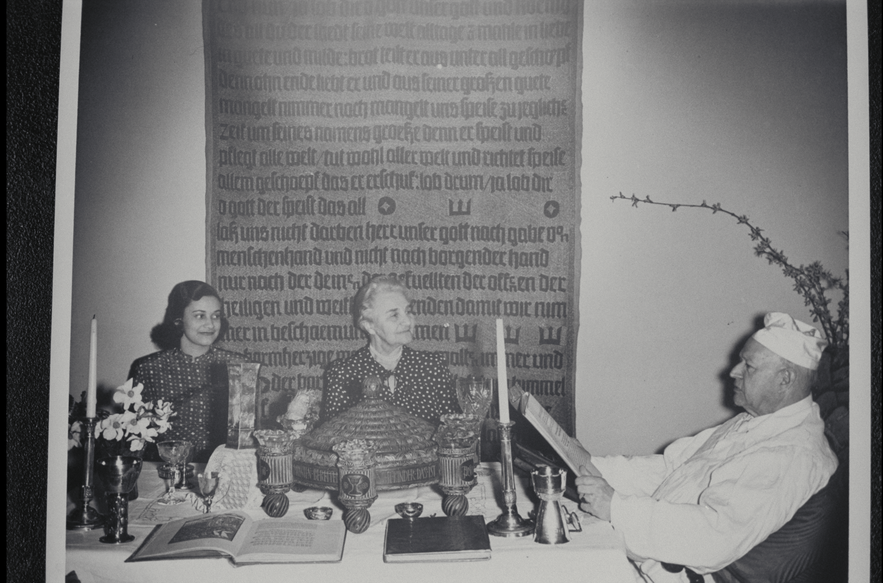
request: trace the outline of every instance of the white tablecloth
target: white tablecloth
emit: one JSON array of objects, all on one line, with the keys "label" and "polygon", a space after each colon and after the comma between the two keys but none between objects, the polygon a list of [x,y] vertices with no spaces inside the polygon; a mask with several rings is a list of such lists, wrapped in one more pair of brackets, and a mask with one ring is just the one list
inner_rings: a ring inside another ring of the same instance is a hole
[{"label": "white tablecloth", "polygon": [[[130,502],[130,533],[136,537],[135,541],[117,546],[98,542],[104,531],[68,531],[66,542],[66,572],[74,571],[82,583],[143,583],[254,582],[258,583],[306,581],[312,583],[352,582],[357,583],[386,583],[404,581],[417,583],[490,582],[538,582],[634,583],[640,580],[635,569],[627,560],[621,538],[610,525],[580,512],[583,532],[572,533],[572,541],[558,546],[535,543],[532,537],[514,538],[491,537],[492,555],[491,560],[466,562],[389,564],[383,562],[382,550],[386,520],[396,517],[393,507],[401,501],[420,501],[424,506],[424,516],[441,515],[441,493],[435,486],[381,493],[370,509],[372,519],[370,528],[362,534],[347,533],[343,559],[340,563],[316,564],[252,565],[236,567],[227,559],[194,559],[128,563],[124,562],[157,523],[180,516],[197,514],[196,494],[187,494],[190,503],[161,507],[155,503],[164,490],[156,471],[157,464],[146,463],[139,481],[140,500]],[[471,492],[469,514],[483,514],[489,522],[501,513],[500,464],[484,464],[479,483]],[[335,494],[316,490],[290,494],[289,516],[303,516],[303,508],[315,505],[333,506],[335,510],[332,520],[341,520],[343,507],[337,503]],[[525,480],[518,479],[518,512],[526,518],[537,502],[535,495],[524,490]],[[245,507],[254,517],[269,520],[258,507]],[[563,500],[568,510],[576,510],[574,502]]]}]

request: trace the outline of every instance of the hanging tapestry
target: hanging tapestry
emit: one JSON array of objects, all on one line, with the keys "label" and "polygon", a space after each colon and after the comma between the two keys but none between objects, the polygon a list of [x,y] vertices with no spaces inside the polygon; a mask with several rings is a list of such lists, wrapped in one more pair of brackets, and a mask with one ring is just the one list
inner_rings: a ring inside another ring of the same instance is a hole
[{"label": "hanging tapestry", "polygon": [[456,378],[478,375],[496,380],[495,319],[505,322],[508,380],[533,394],[570,435],[574,429],[574,364],[578,323],[579,245],[579,168],[582,1],[576,0],[208,0],[204,1],[207,155],[207,267],[209,281],[219,290],[230,325],[223,345],[262,363],[258,424],[277,418],[297,391],[322,388],[324,367],[367,343],[350,318],[352,295],[373,275],[395,273],[411,290],[417,323],[412,348],[441,353]]}]

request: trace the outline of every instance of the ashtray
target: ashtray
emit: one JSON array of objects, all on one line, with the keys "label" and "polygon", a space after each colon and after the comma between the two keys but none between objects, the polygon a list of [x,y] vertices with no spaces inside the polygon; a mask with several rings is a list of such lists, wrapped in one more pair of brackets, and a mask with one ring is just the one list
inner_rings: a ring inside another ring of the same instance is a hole
[{"label": "ashtray", "polygon": [[329,507],[309,507],[304,510],[304,513],[307,519],[314,520],[327,520],[331,518],[333,511],[333,509]]},{"label": "ashtray", "polygon": [[414,502],[399,503],[395,506],[395,510],[402,518],[409,519],[416,519],[422,514],[423,508],[422,504]]}]

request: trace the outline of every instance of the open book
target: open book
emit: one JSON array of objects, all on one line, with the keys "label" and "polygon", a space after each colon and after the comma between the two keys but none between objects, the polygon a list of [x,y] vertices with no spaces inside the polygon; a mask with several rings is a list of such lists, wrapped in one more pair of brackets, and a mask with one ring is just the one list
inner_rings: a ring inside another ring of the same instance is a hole
[{"label": "open book", "polygon": [[585,466],[592,475],[601,475],[590,460],[591,456],[575,438],[569,436],[537,400],[518,386],[509,387],[509,401],[536,429],[565,462],[576,477],[581,474],[580,467]]},{"label": "open book", "polygon": [[302,518],[287,518],[255,520],[245,512],[233,511],[219,514],[208,514],[176,520],[157,526],[135,552],[128,558],[127,562],[186,558],[227,557],[237,565],[263,563],[335,562],[341,561],[347,528],[342,521],[308,521]]}]

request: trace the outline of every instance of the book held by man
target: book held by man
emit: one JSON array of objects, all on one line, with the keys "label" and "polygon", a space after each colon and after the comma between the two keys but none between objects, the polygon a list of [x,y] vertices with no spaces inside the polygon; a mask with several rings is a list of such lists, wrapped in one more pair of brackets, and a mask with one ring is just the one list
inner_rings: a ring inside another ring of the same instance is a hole
[{"label": "book held by man", "polygon": [[383,560],[388,563],[405,562],[464,561],[484,560],[491,558],[491,548],[484,517],[480,515],[417,518],[412,520],[406,519],[390,519],[387,523],[384,546]]},{"label": "book held by man", "polygon": [[544,408],[535,397],[524,391],[516,384],[508,388],[509,401],[536,429],[568,466],[575,476],[581,475],[580,467],[584,467],[592,474],[598,475],[597,470],[591,462],[591,456],[575,438],[569,436]]},{"label": "book held by man", "polygon": [[176,520],[157,526],[135,552],[128,558],[126,562],[190,558],[227,557],[237,565],[267,563],[339,562],[342,558],[346,531],[343,521],[308,521],[301,518],[278,518],[255,520],[245,512],[233,511],[219,514],[208,514]]}]

